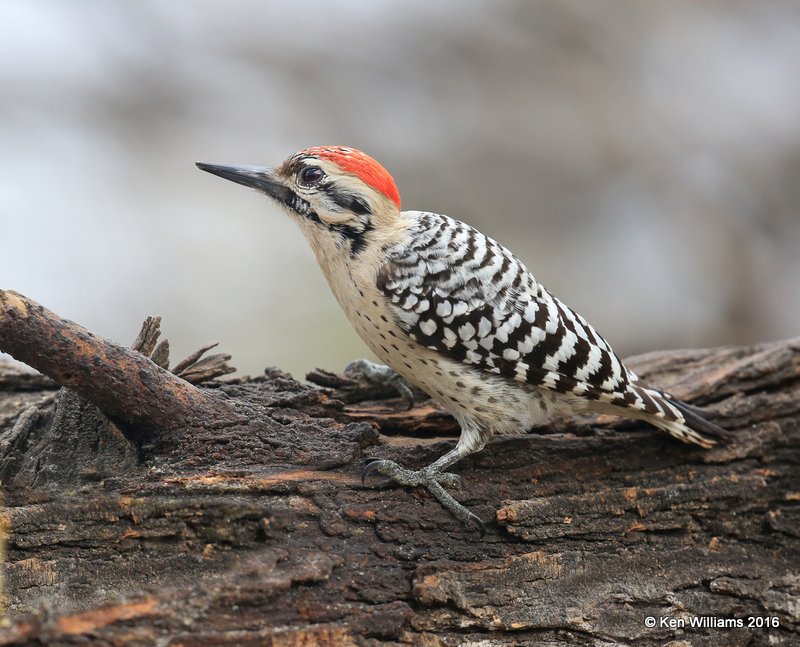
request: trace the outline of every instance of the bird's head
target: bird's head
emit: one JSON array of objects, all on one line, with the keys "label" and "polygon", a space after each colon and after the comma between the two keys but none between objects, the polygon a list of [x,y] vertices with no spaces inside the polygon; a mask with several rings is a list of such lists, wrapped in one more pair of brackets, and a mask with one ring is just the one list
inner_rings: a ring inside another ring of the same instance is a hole
[{"label": "bird's head", "polygon": [[391,233],[401,228],[400,197],[392,177],[378,162],[359,150],[342,146],[324,146],[306,149],[293,155],[275,169],[262,167],[223,165],[198,162],[197,166],[201,169],[221,177],[258,190],[270,196],[298,221],[315,250],[332,246],[339,252],[346,251],[353,258],[372,243],[390,240]]}]

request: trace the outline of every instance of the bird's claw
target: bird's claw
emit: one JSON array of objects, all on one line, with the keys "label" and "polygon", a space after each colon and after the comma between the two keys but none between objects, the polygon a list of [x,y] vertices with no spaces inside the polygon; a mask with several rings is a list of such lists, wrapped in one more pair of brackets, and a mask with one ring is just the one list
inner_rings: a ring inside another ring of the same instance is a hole
[{"label": "bird's claw", "polygon": [[358,359],[348,364],[344,370],[344,374],[348,376],[357,376],[374,385],[381,386],[387,386],[395,389],[403,401],[407,410],[412,409],[415,403],[413,393],[403,378],[397,373],[387,366],[375,363],[365,359]]},{"label": "bird's claw", "polygon": [[362,471],[361,477],[362,485],[366,484],[365,483],[366,477],[375,472],[382,473],[381,468],[383,463],[393,463],[390,461],[385,461],[381,459],[372,459],[368,459],[364,468]]},{"label": "bird's claw", "polygon": [[443,486],[463,488],[463,480],[459,475],[447,472],[439,472],[426,469],[415,471],[404,468],[393,461],[382,459],[369,459],[362,473],[362,484],[365,483],[366,477],[376,472],[385,476],[397,483],[408,486],[425,486],[442,505],[465,525],[474,524],[478,530],[481,538],[485,535],[486,527],[482,520],[457,501],[445,490]]},{"label": "bird's claw", "polygon": [[460,490],[463,489],[463,478],[456,473],[430,471],[426,469],[415,471],[404,468],[393,461],[374,458],[367,460],[362,473],[362,484],[364,484],[366,477],[375,472],[381,474],[402,485],[413,486],[426,485],[428,481],[433,481],[447,487],[454,487]]},{"label": "bird's claw", "polygon": [[484,523],[478,516],[471,512],[469,512],[469,519],[467,524],[472,523],[476,526],[479,533],[479,538],[483,538],[486,533],[486,527]]},{"label": "bird's claw", "polygon": [[464,482],[462,477],[458,474],[447,472],[437,473],[436,478],[437,482],[444,486],[454,488],[460,491],[463,491]]}]

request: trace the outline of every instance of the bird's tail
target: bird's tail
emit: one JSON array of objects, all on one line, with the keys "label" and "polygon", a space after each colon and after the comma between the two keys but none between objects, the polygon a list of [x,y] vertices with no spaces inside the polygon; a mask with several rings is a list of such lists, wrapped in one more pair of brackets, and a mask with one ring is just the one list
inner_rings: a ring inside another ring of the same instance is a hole
[{"label": "bird's tail", "polygon": [[682,442],[698,445],[705,448],[713,447],[720,441],[724,441],[730,439],[730,433],[705,418],[702,410],[677,400],[669,394],[652,388],[631,384],[629,388],[638,396],[637,400],[641,399],[642,418],[651,424],[665,431]]}]

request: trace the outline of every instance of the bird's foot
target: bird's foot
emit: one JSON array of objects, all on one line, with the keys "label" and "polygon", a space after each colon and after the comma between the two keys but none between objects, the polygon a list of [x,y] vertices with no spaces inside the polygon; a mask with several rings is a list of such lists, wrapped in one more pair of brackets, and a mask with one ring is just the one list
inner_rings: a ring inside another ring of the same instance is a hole
[{"label": "bird's foot", "polygon": [[352,362],[345,367],[344,374],[348,376],[359,377],[372,384],[379,386],[386,386],[394,388],[399,394],[408,410],[414,406],[414,397],[412,392],[405,380],[397,373],[387,366],[375,363],[365,359],[360,359]]},{"label": "bird's foot", "polygon": [[452,473],[439,471],[428,467],[415,471],[402,467],[393,461],[380,459],[372,459],[366,466],[362,474],[362,483],[371,473],[378,473],[388,477],[393,481],[402,485],[414,487],[419,486],[425,487],[441,504],[447,510],[466,525],[473,524],[477,527],[482,538],[485,533],[485,526],[481,519],[457,501],[442,486],[455,487],[461,489],[463,481],[460,476]]},{"label": "bird's foot", "polygon": [[436,471],[426,468],[416,471],[409,470],[390,460],[378,459],[369,459],[362,475],[362,483],[370,473],[376,472],[385,476],[402,485],[413,486],[427,485],[429,481],[435,481],[441,485],[461,489],[463,485],[463,479],[458,475],[453,473]]}]

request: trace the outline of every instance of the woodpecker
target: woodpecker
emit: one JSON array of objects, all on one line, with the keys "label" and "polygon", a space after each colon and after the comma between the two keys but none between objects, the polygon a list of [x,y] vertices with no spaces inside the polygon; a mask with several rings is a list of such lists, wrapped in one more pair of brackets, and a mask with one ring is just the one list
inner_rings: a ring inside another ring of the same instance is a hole
[{"label": "woodpecker", "polygon": [[414,471],[389,460],[373,460],[363,474],[378,472],[405,486],[425,486],[442,505],[464,523],[473,523],[484,533],[483,522],[444,489],[459,482],[459,476],[445,471],[462,458],[482,449],[492,436],[525,432],[554,416],[591,412],[609,413],[645,421],[683,442],[709,448],[728,433],[702,417],[702,411],[639,381],[587,321],[552,295],[508,249],[469,225],[441,214],[402,210],[399,192],[391,175],[379,163],[361,151],[345,146],[320,146],[297,152],[276,168],[196,163],[200,169],[259,191],[273,199],[299,224],[341,308],[367,346],[392,370],[427,393],[456,419],[462,430],[456,446],[427,467]]}]

